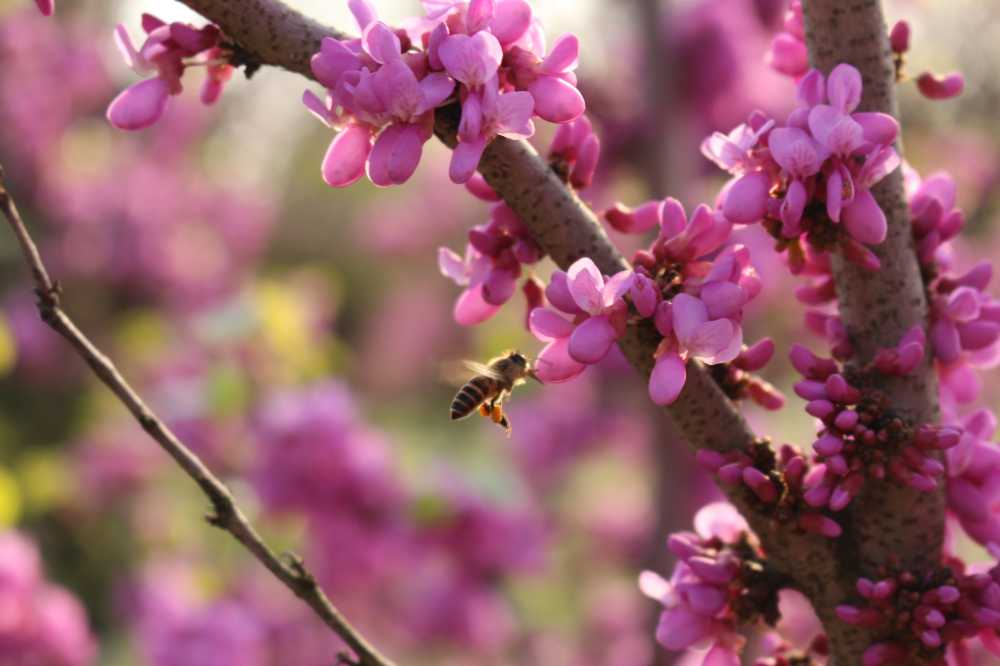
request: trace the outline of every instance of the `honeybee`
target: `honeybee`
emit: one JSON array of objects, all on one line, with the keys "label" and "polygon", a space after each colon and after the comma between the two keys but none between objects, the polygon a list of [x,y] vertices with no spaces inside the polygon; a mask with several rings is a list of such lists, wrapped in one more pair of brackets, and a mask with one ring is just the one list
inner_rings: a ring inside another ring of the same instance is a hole
[{"label": "honeybee", "polygon": [[468,361],[463,361],[463,366],[476,374],[463,385],[453,399],[450,409],[451,420],[463,419],[478,409],[479,413],[501,426],[510,436],[511,428],[509,420],[503,412],[502,405],[503,400],[510,395],[514,387],[524,383],[528,377],[540,382],[531,364],[525,356],[516,351],[508,351],[484,364]]}]

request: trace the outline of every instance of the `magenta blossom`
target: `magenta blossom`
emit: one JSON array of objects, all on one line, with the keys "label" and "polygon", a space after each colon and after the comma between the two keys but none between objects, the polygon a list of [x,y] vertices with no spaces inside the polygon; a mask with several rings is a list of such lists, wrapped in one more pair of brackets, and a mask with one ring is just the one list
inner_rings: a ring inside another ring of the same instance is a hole
[{"label": "magenta blossom", "polygon": [[[523,223],[510,207],[502,202],[491,207],[491,221],[470,230],[469,239],[464,258],[447,248],[439,248],[438,262],[441,273],[466,289],[456,303],[454,310],[455,320],[462,325],[475,325],[491,317],[512,297],[524,264],[534,264],[542,258],[542,252]],[[533,281],[525,282],[526,295],[531,303],[540,305],[540,290],[537,297],[532,297]]]},{"label": "magenta blossom", "polygon": [[783,29],[776,34],[772,42],[767,57],[768,64],[777,71],[797,80],[806,74],[809,68],[807,47],[805,41],[805,33],[801,0],[792,0],[784,18]]},{"label": "magenta blossom", "polygon": [[54,0],[35,0],[37,6],[41,13],[45,16],[51,16],[54,11]]},{"label": "magenta blossom", "polygon": [[[702,151],[705,156],[735,176],[720,196],[722,211],[732,223],[747,224],[763,220],[768,231],[787,247],[795,247],[795,257],[790,248],[790,259],[800,263],[806,246],[814,245],[813,251],[826,252],[836,243],[849,260],[871,269],[878,268],[878,259],[864,246],[882,243],[888,230],[885,216],[868,189],[898,167],[900,160],[892,145],[898,133],[898,123],[888,114],[855,112],[861,98],[862,84],[859,72],[849,64],[835,66],[828,79],[814,69],[804,76],[798,85],[799,108],[792,112],[784,126],[776,126],[757,113],[727,136],[716,133],[703,142]],[[824,227],[835,231],[832,242],[830,234],[811,233]]]},{"label": "magenta blossom", "polygon": [[[635,275],[631,270],[623,270],[607,280],[589,257],[576,260],[567,272],[558,271],[554,273],[546,290],[546,296],[555,309],[542,308],[532,311],[529,322],[533,334],[548,345],[540,352],[536,366],[539,377],[546,382],[567,381],[582,372],[585,366],[599,362],[606,356],[611,346],[624,332],[628,307],[623,297],[633,286]],[[575,317],[572,322],[564,318],[558,311]]]},{"label": "magenta blossom", "polygon": [[535,132],[532,118],[534,101],[528,93],[515,91],[502,94],[498,92],[494,78],[483,89],[481,95],[473,93],[466,98],[462,107],[462,116],[458,132],[459,142],[453,151],[449,173],[453,182],[464,183],[470,178],[477,168],[487,144],[497,135],[512,139],[523,139],[531,137]]},{"label": "magenta blossom", "polygon": [[985,546],[991,543],[1000,544],[1000,445],[993,441],[997,427],[997,418],[989,409],[980,409],[961,420],[962,435],[958,444],[947,452],[947,471],[949,479],[947,487],[948,508],[958,519],[964,531],[975,540]]},{"label": "magenta blossom", "polygon": [[147,37],[140,49],[136,49],[123,25],[118,25],[115,31],[115,41],[127,65],[140,75],[155,73],[155,77],[146,79],[126,89],[113,100],[107,110],[107,119],[115,128],[127,130],[137,130],[150,126],[162,116],[169,97],[182,92],[181,79],[187,66],[206,65],[208,72],[201,97],[204,104],[212,104],[217,100],[224,84],[231,76],[232,66],[228,64],[220,47],[221,34],[218,27],[210,24],[198,29],[188,24],[177,22],[168,24],[149,14],[143,14],[142,25]]},{"label": "magenta blossom", "polygon": [[679,560],[669,580],[664,579],[654,572],[646,571],[641,574],[639,583],[641,591],[664,606],[656,632],[657,639],[667,650],[680,651],[706,644],[711,645],[701,664],[705,666],[738,666],[745,639],[735,631],[742,619],[730,604],[734,591],[741,587],[742,557],[733,546],[745,539],[755,539],[746,523],[733,506],[727,503],[721,502],[704,506],[695,517],[695,532],[684,532],[671,535],[667,546]]}]

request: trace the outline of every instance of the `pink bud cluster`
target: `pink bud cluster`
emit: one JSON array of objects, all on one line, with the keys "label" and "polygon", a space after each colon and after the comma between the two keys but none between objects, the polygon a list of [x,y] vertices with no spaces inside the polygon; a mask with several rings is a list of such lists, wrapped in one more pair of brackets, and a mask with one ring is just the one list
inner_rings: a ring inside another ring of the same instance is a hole
[{"label": "pink bud cluster", "polygon": [[[512,297],[523,266],[537,263],[544,255],[521,220],[509,206],[502,202],[492,205],[490,212],[490,221],[470,229],[464,258],[448,248],[439,248],[438,262],[441,273],[465,289],[454,306],[454,317],[457,323],[468,326],[478,324],[490,318]],[[540,305],[540,294],[531,295],[536,288],[534,280],[525,282],[525,292],[530,305]]]},{"label": "pink bud cluster", "polygon": [[[742,353],[742,307],[759,293],[761,285],[745,246],[722,247],[728,240],[732,225],[719,213],[704,206],[697,207],[689,221],[681,204],[672,198],[641,205],[638,215],[619,205],[606,215],[643,218],[626,224],[633,230],[645,230],[658,225],[660,233],[649,249],[638,252],[634,259],[635,268],[606,278],[589,258],[579,259],[567,272],[555,271],[545,292],[551,307],[532,311],[529,324],[536,337],[548,344],[539,355],[538,372],[543,381],[565,381],[579,375],[587,366],[601,361],[629,323],[649,319],[661,336],[649,385],[649,393],[654,402],[663,405],[674,402],[686,382],[686,362],[693,358],[709,364],[730,363]],[[757,358],[746,359],[756,365]]]},{"label": "pink bud cluster", "polygon": [[640,587],[644,593],[664,605],[656,633],[657,640],[667,649],[677,651],[709,645],[702,664],[708,666],[719,664],[738,664],[745,640],[737,631],[738,625],[761,618],[773,623],[777,618],[777,586],[767,579],[755,537],[743,519],[731,504],[720,502],[704,506],[695,517],[695,532],[673,533],[668,540],[668,549],[679,559],[669,581],[648,570],[640,576]]},{"label": "pink bud cluster", "polygon": [[199,29],[182,22],[167,23],[149,14],[142,14],[142,27],[147,36],[141,47],[136,49],[124,26],[120,23],[115,30],[115,42],[127,65],[141,76],[156,73],[155,77],[146,79],[126,89],[113,100],[107,110],[107,119],[116,128],[126,130],[143,129],[155,123],[163,114],[169,97],[182,92],[181,78],[188,66],[205,66],[207,74],[201,90],[202,103],[209,105],[217,101],[224,85],[232,75],[233,68],[226,59],[221,44],[221,32],[217,26],[209,24]]},{"label": "pink bud cluster", "polygon": [[1000,626],[1000,566],[980,573],[954,573],[947,568],[922,577],[905,572],[876,581],[861,577],[856,584],[861,599],[858,603],[839,605],[836,610],[838,617],[843,621],[856,626],[887,629],[891,634],[888,638],[872,645],[863,653],[862,666],[879,666],[903,663],[918,657],[922,663],[944,666],[951,662],[946,660],[945,651],[949,646],[979,636],[986,648],[1000,657],[1000,641],[996,633]]},{"label": "pink bud cluster", "polygon": [[809,469],[807,458],[796,448],[786,444],[781,446],[776,457],[766,441],[762,441],[747,451],[734,451],[725,453],[703,450],[698,452],[697,459],[701,466],[718,477],[719,481],[730,486],[744,486],[756,502],[771,512],[780,520],[793,523],[802,530],[830,538],[838,538],[842,532],[841,525],[820,511],[825,507],[814,507],[803,500],[803,480]]},{"label": "pink bud cluster", "polygon": [[800,243],[808,243],[816,253],[839,247],[849,260],[873,271],[879,267],[878,258],[865,246],[881,244],[887,233],[886,217],[868,189],[898,167],[901,160],[892,146],[898,133],[898,122],[886,113],[856,112],[862,93],[862,80],[857,68],[841,63],[826,77],[812,69],[798,84],[799,107],[792,112],[782,127],[758,113],[728,134],[716,133],[704,140],[701,151],[710,160],[734,176],[720,195],[722,209],[728,220],[740,225],[761,221],[790,253],[803,254]]},{"label": "pink bud cluster", "polygon": [[876,395],[867,395],[848,381],[835,361],[818,357],[796,343],[791,350],[792,363],[805,378],[794,386],[796,393],[808,402],[805,410],[823,424],[813,445],[815,454],[812,466],[804,477],[804,500],[813,507],[826,507],[835,512],[843,510],[859,492],[868,478],[879,480],[889,478],[925,492],[934,490],[945,469],[933,453],[956,446],[961,432],[953,427],[923,425],[914,432],[907,429],[901,420],[892,416],[888,400]]},{"label": "pink bud cluster", "polygon": [[[808,72],[808,52],[805,40],[805,30],[801,0],[792,0],[784,18],[783,28],[773,39],[766,59],[771,67],[780,73],[798,80]],[[924,72],[918,76],[916,81],[919,92],[929,99],[947,99],[960,95],[964,88],[964,77],[957,71],[946,75],[936,75],[930,72]],[[898,21],[889,32],[889,44],[895,58],[898,79],[902,80],[901,72],[904,60],[903,56],[909,50],[911,33],[909,25],[906,21]]]},{"label": "pink bud cluster", "polygon": [[583,113],[586,104],[575,86],[579,45],[574,35],[563,36],[546,55],[543,34],[526,0],[424,1],[426,16],[415,22],[419,27],[409,32],[393,29],[377,19],[374,7],[366,0],[349,0],[348,4],[362,32],[361,39],[341,40],[325,38],[312,61],[313,74],[328,89],[325,101],[308,91],[303,95],[306,106],[326,124],[339,131],[323,160],[322,175],[330,186],[341,187],[353,183],[366,172],[375,185],[386,186],[404,183],[413,173],[421,157],[422,147],[433,133],[434,109],[455,98],[462,105],[457,144],[453,152],[449,174],[454,183],[465,183],[475,172],[486,146],[496,135],[520,140],[534,135],[533,115],[557,123],[572,121]]}]

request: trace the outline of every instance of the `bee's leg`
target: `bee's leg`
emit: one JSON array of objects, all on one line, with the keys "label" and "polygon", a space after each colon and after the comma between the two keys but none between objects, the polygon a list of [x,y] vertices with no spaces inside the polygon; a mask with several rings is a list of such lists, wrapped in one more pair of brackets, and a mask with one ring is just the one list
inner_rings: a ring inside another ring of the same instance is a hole
[{"label": "bee's leg", "polygon": [[491,417],[494,422],[503,427],[509,437],[511,432],[511,428],[509,420],[503,412],[501,402],[498,400],[493,403],[491,411]]},{"label": "bee's leg", "polygon": [[490,417],[492,412],[492,403],[483,402],[479,407],[478,410],[481,415],[485,417]]}]

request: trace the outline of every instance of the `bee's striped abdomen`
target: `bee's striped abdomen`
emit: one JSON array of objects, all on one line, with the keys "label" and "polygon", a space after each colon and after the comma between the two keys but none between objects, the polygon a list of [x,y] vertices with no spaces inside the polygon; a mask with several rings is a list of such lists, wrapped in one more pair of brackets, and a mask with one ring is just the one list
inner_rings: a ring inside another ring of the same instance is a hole
[{"label": "bee's striped abdomen", "polygon": [[470,414],[485,401],[491,397],[496,391],[496,381],[488,377],[482,376],[477,376],[468,381],[459,391],[454,398],[450,408],[452,420],[461,419]]}]

